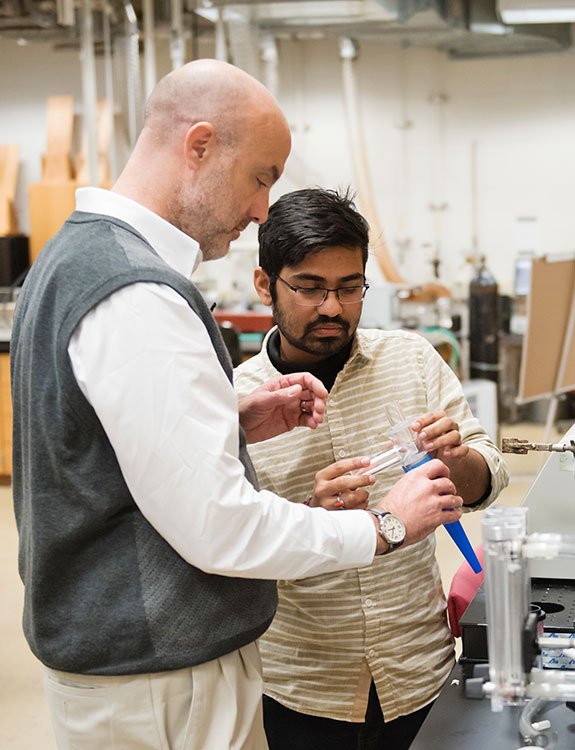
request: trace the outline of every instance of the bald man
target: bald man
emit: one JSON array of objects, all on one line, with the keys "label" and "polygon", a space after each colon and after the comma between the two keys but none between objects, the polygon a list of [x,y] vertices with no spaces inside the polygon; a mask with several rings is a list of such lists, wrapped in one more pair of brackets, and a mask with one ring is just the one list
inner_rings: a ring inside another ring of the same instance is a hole
[{"label": "bald man", "polygon": [[[296,427],[316,427],[323,419],[326,391],[309,373],[280,376],[237,403],[229,359],[213,318],[190,278],[199,261],[222,257],[247,224],[266,221],[270,186],[280,177],[290,149],[290,133],[278,105],[264,87],[237,68],[213,61],[195,61],[164,78],[150,97],[143,129],[127,165],[111,191],[88,188],[77,191],[77,209],[36,259],[19,298],[11,343],[14,416],[14,501],[20,536],[20,570],[25,586],[24,630],[30,646],[45,667],[44,679],[59,749],[179,748],[189,750],[261,750],[267,747],[262,727],[260,662],[255,640],[268,628],[276,608],[275,578],[300,578],[366,564],[393,547],[380,531],[381,519],[361,509],[338,514],[291,503],[259,488],[245,446]],[[417,505],[425,512],[406,514],[405,544],[413,543],[441,523],[458,519],[460,503],[444,465],[437,461],[384,499],[393,512]],[[305,487],[315,503],[344,491],[362,493],[372,478],[348,473],[364,465],[366,460],[348,458],[318,473],[314,487]]]}]

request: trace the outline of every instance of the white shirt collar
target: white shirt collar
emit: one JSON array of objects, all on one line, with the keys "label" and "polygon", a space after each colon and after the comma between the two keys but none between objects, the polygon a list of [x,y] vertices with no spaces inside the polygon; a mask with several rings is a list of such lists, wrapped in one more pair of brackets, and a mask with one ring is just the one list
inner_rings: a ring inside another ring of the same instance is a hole
[{"label": "white shirt collar", "polygon": [[189,279],[202,260],[202,253],[197,242],[161,217],[138,203],[122,195],[101,188],[85,187],[76,190],[76,210],[101,214],[122,220],[134,228],[145,238],[164,261],[180,273]]}]

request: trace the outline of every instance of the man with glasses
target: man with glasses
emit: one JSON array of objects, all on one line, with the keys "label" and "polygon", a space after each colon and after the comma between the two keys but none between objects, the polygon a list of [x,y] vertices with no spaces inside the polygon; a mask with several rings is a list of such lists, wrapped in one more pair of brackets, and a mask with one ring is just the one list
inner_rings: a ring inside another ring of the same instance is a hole
[{"label": "man with glasses", "polygon": [[[270,208],[268,221],[259,228],[259,266],[255,272],[255,286],[263,303],[272,306],[276,327],[267,335],[260,353],[237,368],[234,383],[240,396],[275,375],[305,370],[319,378],[329,392],[324,422],[314,434],[299,429],[249,447],[261,486],[301,503],[317,469],[346,456],[381,452],[387,445],[386,403],[399,403],[427,450],[445,462],[464,504],[478,510],[490,504],[509,480],[500,453],[471,413],[456,377],[423,337],[405,331],[358,330],[363,298],[370,288],[365,279],[369,228],[347,195],[311,188],[285,195]],[[271,627],[260,641],[264,667],[264,717],[270,750],[400,750],[408,748],[454,663],[453,642],[447,623],[446,605],[434,552],[433,534],[408,548],[400,548],[362,568],[279,583],[279,608]],[[403,477],[400,467],[379,474],[370,494],[362,488],[323,498],[320,504],[329,511],[374,506]]]}]

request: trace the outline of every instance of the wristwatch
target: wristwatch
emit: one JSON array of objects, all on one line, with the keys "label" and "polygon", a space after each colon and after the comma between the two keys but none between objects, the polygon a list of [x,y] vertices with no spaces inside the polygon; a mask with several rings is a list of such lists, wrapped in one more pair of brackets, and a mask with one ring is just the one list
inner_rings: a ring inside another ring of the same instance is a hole
[{"label": "wristwatch", "polygon": [[379,533],[383,540],[388,543],[389,549],[383,554],[386,554],[399,547],[403,544],[406,534],[406,530],[404,525],[400,518],[389,512],[376,509],[369,509],[369,512],[376,516],[379,522]]}]

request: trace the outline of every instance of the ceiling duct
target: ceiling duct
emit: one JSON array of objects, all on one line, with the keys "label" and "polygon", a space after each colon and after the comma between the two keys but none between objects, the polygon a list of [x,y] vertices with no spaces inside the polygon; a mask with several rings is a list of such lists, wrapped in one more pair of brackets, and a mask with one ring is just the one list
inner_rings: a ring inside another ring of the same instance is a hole
[{"label": "ceiling duct", "polygon": [[[0,38],[14,38],[25,41],[55,41],[59,47],[79,46],[80,34],[79,11],[80,0],[0,0]],[[101,51],[103,43],[103,13],[108,12],[111,25],[111,32],[113,36],[124,34],[124,0],[93,0],[94,18],[94,36],[97,52]],[[170,0],[153,0],[154,8],[155,32],[169,37],[170,33],[172,14]],[[193,18],[197,19],[199,32],[213,33],[213,24],[195,15],[191,9],[184,8],[183,22],[184,28],[191,28]],[[133,0],[133,6],[139,26],[143,29],[143,12],[144,0]]]},{"label": "ceiling duct", "polygon": [[503,23],[493,0],[467,0],[467,24],[469,32],[464,39],[454,39],[443,48],[454,58],[469,58],[507,56],[565,51],[571,46],[571,25],[562,23],[552,24],[509,25]]},{"label": "ceiling duct", "polygon": [[252,19],[259,29],[267,34],[300,38],[322,38],[388,39],[408,46],[431,47],[445,51],[451,58],[470,58],[533,54],[567,50],[571,45],[571,26],[567,24],[542,24],[515,26],[504,24],[497,12],[497,0],[272,0],[265,2],[249,0],[241,5],[224,0],[212,0],[214,5],[224,6],[231,11],[249,7]]},{"label": "ceiling duct", "polygon": [[[241,4],[227,0],[189,0],[184,5],[184,28],[191,28],[193,17],[195,30],[201,34],[214,34],[218,7],[228,16],[248,17],[255,34],[283,38],[342,38],[389,40],[406,45],[439,49],[454,58],[475,58],[557,52],[571,48],[571,24],[539,24],[511,25],[503,23],[496,9],[501,1],[491,0],[271,0],[265,2],[247,0]],[[0,0],[0,37],[53,40],[66,46],[79,40],[78,25],[64,26],[70,21],[72,4],[79,0]],[[171,19],[170,0],[154,0],[155,29],[157,34],[169,34]],[[121,0],[110,0],[116,11],[111,22],[112,34],[123,34]],[[103,0],[95,0],[94,36],[99,50],[102,37],[102,25],[98,18]],[[141,26],[143,0],[133,0],[134,9]]]}]

